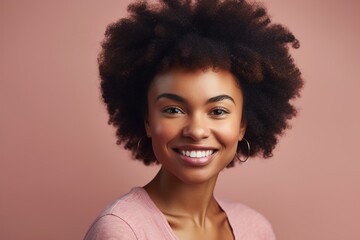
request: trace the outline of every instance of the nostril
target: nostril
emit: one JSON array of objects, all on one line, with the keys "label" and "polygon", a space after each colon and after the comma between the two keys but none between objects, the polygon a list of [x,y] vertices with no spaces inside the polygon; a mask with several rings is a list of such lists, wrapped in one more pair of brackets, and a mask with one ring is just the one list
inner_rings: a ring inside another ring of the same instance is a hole
[{"label": "nostril", "polygon": [[183,136],[188,137],[195,139],[199,139],[206,138],[209,136],[209,132],[211,132],[205,127],[187,127],[183,129]]},{"label": "nostril", "polygon": [[209,137],[210,131],[203,113],[200,111],[201,112],[194,113],[189,116],[188,121],[188,122],[184,127],[182,132],[183,136],[191,138],[195,140],[198,140]]}]

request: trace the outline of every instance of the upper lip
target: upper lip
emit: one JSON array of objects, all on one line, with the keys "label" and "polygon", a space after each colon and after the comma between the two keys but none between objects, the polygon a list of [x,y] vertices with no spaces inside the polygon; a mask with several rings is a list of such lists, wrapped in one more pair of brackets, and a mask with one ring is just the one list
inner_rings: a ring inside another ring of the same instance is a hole
[{"label": "upper lip", "polygon": [[215,149],[217,148],[208,146],[196,145],[182,145],[180,146],[174,147],[174,149],[179,150],[217,150]]}]

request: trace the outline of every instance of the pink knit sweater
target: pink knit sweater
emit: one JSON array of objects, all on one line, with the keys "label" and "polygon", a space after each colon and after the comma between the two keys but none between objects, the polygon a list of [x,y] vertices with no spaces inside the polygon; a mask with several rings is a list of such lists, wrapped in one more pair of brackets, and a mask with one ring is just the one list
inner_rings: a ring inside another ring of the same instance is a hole
[{"label": "pink knit sweater", "polygon": [[[173,232],[165,217],[152,201],[146,191],[142,187],[137,187],[132,189],[129,193],[125,195],[106,208],[102,213],[95,221],[85,236],[84,240],[109,240],[122,239],[131,240],[135,239],[142,240],[177,240]],[[231,203],[217,200],[220,206],[226,214],[233,231],[236,240],[274,240],[275,236],[269,222],[261,215],[255,211],[239,203]]]}]

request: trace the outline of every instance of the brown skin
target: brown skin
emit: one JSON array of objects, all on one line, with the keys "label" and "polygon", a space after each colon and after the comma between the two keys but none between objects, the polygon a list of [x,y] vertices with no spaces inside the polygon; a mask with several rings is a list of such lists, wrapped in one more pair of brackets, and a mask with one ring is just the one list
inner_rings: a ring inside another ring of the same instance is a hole
[{"label": "brown skin", "polygon": [[[237,144],[244,136],[246,125],[242,120],[242,112],[243,98],[241,90],[238,86],[235,78],[230,72],[221,70],[215,71],[211,69],[204,71],[186,71],[182,69],[175,69],[156,76],[148,91],[148,116],[145,122],[146,133],[152,140],[153,149],[158,161],[163,165],[154,179],[144,187],[153,201],[164,214],[178,239],[234,239],[227,217],[215,200],[213,193],[218,175],[233,159],[237,148]],[[200,151],[212,151],[205,156],[184,156],[182,150],[187,151],[195,150]]]}]

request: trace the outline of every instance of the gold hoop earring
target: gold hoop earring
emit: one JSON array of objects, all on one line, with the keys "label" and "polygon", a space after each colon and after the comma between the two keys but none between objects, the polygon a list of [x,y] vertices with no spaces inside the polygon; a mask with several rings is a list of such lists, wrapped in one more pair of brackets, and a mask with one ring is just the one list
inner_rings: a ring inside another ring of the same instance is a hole
[{"label": "gold hoop earring", "polygon": [[241,163],[245,163],[248,159],[250,155],[250,150],[251,150],[249,141],[247,139],[243,138],[240,142],[244,140],[246,143],[248,149],[248,153],[245,159],[242,160],[242,158],[241,160],[239,156],[236,152],[235,156]]},{"label": "gold hoop earring", "polygon": [[137,147],[136,150],[139,151],[140,145],[142,141],[142,139],[145,137],[141,137],[138,141],[137,143]]}]

